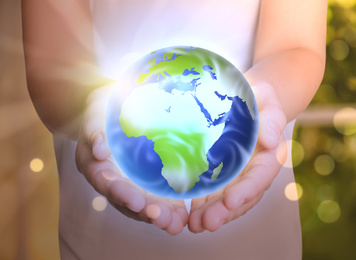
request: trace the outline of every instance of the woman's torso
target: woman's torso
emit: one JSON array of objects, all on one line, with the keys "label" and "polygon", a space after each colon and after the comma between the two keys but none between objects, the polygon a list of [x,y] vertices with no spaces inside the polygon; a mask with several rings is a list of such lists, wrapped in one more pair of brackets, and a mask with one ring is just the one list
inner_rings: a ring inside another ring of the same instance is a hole
[{"label": "woman's torso", "polygon": [[[294,179],[292,170],[284,167],[259,204],[242,217],[224,226],[215,233],[192,234],[185,228],[183,232],[176,236],[171,236],[154,226],[127,218],[109,205],[102,211],[96,211],[92,206],[93,199],[99,196],[76,169],[74,157],[76,143],[59,137],[54,137],[54,141],[60,179],[60,219],[59,226],[61,255],[63,259],[174,259],[300,259],[301,250],[298,204],[287,200],[284,195],[284,187]],[[135,58],[162,47],[181,45],[197,46],[211,50],[227,58],[243,72],[252,65],[252,54],[258,19],[259,0],[187,1],[166,1],[162,0],[148,1],[138,1],[94,0],[91,2],[94,26],[96,55],[103,74],[111,78],[117,78],[118,72],[123,69]],[[291,138],[293,126],[291,124],[285,134]]]}]

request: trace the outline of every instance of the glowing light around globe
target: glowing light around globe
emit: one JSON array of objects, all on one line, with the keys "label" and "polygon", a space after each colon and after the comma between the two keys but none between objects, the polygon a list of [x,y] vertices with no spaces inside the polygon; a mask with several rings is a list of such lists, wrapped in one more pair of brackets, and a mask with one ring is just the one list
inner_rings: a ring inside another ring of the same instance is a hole
[{"label": "glowing light around globe", "polygon": [[182,199],[201,197],[221,189],[234,179],[247,164],[255,148],[258,132],[258,110],[251,88],[240,72],[228,61],[217,54],[201,48],[179,46],[157,50],[145,56],[123,73],[110,100],[107,115],[107,137],[114,157],[122,171],[136,184],[150,192],[164,197]]}]

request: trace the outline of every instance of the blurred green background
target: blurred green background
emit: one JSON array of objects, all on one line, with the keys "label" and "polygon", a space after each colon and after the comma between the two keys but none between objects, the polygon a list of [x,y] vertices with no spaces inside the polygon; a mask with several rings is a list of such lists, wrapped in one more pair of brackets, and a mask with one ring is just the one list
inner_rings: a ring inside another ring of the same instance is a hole
[{"label": "blurred green background", "polygon": [[[327,60],[324,80],[314,99],[306,111],[297,119],[293,140],[293,158],[300,208],[303,237],[303,260],[356,260],[356,35],[356,0],[330,0],[328,12]],[[0,116],[2,124],[0,128],[0,259],[59,259],[57,222],[58,218],[58,177],[56,171],[51,135],[39,120],[29,98],[26,88],[21,28],[20,0],[0,0]]]},{"label": "blurred green background", "polygon": [[299,197],[303,237],[303,260],[317,260],[356,259],[356,109],[356,1],[352,0],[329,1],[327,39],[327,59],[324,80],[306,112],[297,120],[293,140],[293,162]]}]

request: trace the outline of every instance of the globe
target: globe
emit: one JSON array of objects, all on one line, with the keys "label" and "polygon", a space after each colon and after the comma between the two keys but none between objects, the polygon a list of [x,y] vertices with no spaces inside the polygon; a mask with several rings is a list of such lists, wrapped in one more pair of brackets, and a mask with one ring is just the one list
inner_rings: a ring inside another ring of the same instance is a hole
[{"label": "globe", "polygon": [[175,46],[156,50],[141,58],[123,73],[110,98],[106,119],[106,129],[109,145],[117,164],[125,175],[143,189],[160,196],[177,199],[189,199],[208,195],[226,186],[241,172],[248,162],[254,150],[258,134],[258,110],[253,93],[248,83],[236,67],[226,59],[217,54],[203,48],[183,46]]}]

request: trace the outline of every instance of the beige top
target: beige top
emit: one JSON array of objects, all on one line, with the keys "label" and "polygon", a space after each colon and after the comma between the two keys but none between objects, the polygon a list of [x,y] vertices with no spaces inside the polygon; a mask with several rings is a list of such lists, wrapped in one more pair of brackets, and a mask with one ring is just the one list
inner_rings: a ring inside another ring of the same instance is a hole
[{"label": "beige top", "polygon": [[[59,230],[61,255],[62,259],[121,259],[126,260],[135,259],[168,259],[172,260],[189,259],[237,259],[250,260],[301,259],[301,235],[298,202],[289,201],[283,193],[287,184],[294,181],[292,168],[283,167],[270,188],[259,203],[242,217],[225,225],[213,234],[206,231],[200,234],[191,234],[186,227],[178,236],[171,236],[154,226],[127,218],[108,204],[104,211],[95,211],[91,202],[99,195],[76,169],[75,160],[76,142],[55,136],[54,142],[60,181],[60,211]],[[159,48],[178,45],[190,45],[209,49],[227,58],[243,72],[251,66],[251,57],[258,16],[259,0],[239,0],[205,1],[193,0],[171,1],[158,0],[134,1],[93,0],[92,5],[97,59],[106,77],[118,78],[117,70],[140,56]],[[287,140],[291,140],[294,123],[287,125],[285,132]]]}]

